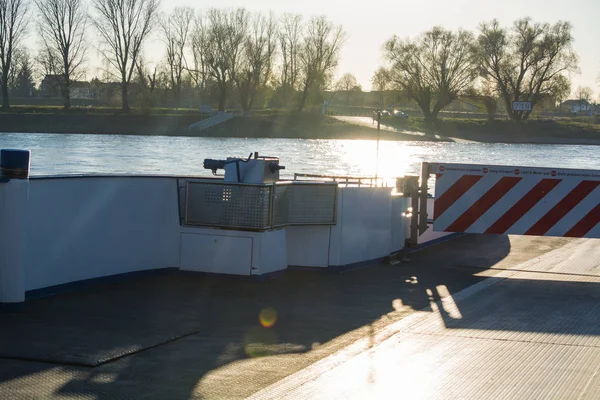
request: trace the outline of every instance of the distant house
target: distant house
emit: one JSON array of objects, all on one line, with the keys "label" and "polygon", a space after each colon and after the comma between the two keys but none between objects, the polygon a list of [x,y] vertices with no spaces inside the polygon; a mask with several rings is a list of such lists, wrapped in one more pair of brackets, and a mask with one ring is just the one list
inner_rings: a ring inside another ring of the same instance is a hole
[{"label": "distant house", "polygon": [[72,99],[94,99],[98,98],[99,94],[99,88],[91,82],[83,81],[72,81],[71,84],[70,94]]},{"label": "distant house", "polygon": [[64,79],[62,75],[46,75],[41,83],[40,89],[40,93],[42,97],[62,97],[61,90],[61,84]]},{"label": "distant house", "polygon": [[561,104],[561,110],[564,112],[568,112],[576,114],[582,114],[591,115],[593,110],[593,106],[586,100],[567,100]]},{"label": "distant house", "polygon": [[[41,97],[49,97],[51,98],[62,97],[62,87],[64,80],[64,75],[46,75],[41,83],[40,90]],[[70,81],[70,97],[73,99],[93,99],[98,97],[98,90],[90,82],[82,81]]]}]

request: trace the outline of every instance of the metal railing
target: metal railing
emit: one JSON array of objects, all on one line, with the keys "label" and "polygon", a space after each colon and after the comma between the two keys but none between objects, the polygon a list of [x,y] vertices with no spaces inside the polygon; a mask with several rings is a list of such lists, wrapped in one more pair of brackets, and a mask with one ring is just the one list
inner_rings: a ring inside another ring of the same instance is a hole
[{"label": "metal railing", "polygon": [[339,185],[351,186],[382,187],[394,187],[396,184],[396,178],[363,177],[359,176],[346,176],[326,175],[314,174],[294,173],[294,181],[300,181],[303,179],[317,179],[326,181],[335,182]]},{"label": "metal railing", "polygon": [[332,225],[336,223],[337,205],[337,184],[331,183],[329,184],[309,182],[279,182],[274,185],[273,210],[273,222],[274,226],[298,225]]},{"label": "metal railing", "polygon": [[291,225],[331,225],[336,223],[337,203],[337,184],[310,182],[281,182],[266,184],[249,184],[218,181],[188,180],[185,186],[184,215],[182,219],[184,225],[257,230],[264,230]]},{"label": "metal railing", "polygon": [[243,228],[264,230],[272,227],[272,220],[271,205],[273,186],[265,184],[263,185],[236,183],[198,181],[188,181],[186,192],[186,204],[184,221],[186,225],[192,225],[233,228]]}]

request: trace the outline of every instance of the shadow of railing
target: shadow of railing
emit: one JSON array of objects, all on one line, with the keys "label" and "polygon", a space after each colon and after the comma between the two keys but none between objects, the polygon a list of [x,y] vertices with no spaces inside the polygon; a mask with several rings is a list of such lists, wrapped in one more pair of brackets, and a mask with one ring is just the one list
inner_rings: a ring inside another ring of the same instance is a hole
[{"label": "shadow of railing", "polygon": [[[487,288],[484,296],[478,296],[476,302],[469,298],[455,300],[448,311],[443,302],[438,302],[437,307],[442,320],[438,323],[427,322],[426,327],[415,327],[416,332],[424,328],[428,331],[443,328],[446,334],[472,336],[477,335],[487,337],[495,333],[482,333],[476,331],[507,332],[519,332],[525,337],[531,337],[527,333],[535,334],[540,341],[556,341],[556,337],[551,338],[552,334],[564,339],[571,336],[574,342],[583,342],[582,336],[595,337],[600,345],[600,284],[596,282],[576,282],[565,280],[556,280],[558,276],[549,274],[545,279],[517,279],[513,278],[503,279],[491,277],[490,287]],[[460,310],[460,316],[451,315],[454,308]],[[531,276],[535,273],[524,273]],[[448,330],[461,331],[454,332]]]}]

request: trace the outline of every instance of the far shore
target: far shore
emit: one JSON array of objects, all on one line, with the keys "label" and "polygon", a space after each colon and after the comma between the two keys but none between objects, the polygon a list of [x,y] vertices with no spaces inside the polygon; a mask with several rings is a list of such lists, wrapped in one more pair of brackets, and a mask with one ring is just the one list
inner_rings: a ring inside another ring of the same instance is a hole
[{"label": "far shore", "polygon": [[197,114],[75,114],[53,113],[0,113],[0,132],[11,133],[51,133],[166,136],[209,137],[315,139],[348,139],[410,141],[471,141],[493,143],[567,144],[600,145],[600,125],[567,123],[548,121],[531,121],[519,124],[506,121],[496,121],[489,123],[483,120],[443,120],[433,129],[426,129],[418,118],[407,121],[381,121],[394,129],[377,131],[374,125],[360,124],[311,113],[293,113],[273,112],[235,118],[203,131],[187,129],[190,125],[200,120],[201,116]]}]

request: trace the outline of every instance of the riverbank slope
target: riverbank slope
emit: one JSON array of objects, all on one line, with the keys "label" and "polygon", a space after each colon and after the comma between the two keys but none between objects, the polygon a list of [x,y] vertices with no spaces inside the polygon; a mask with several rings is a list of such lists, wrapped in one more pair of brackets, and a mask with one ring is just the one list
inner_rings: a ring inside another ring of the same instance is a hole
[{"label": "riverbank slope", "polygon": [[475,119],[450,119],[440,120],[435,128],[427,128],[419,117],[406,120],[391,118],[382,119],[383,128],[379,134],[370,117],[347,117],[342,120],[314,113],[278,112],[263,112],[248,116],[240,116],[203,131],[189,131],[188,126],[200,120],[201,116],[197,113],[165,114],[151,114],[73,113],[10,112],[0,114],[0,132],[108,134],[177,136],[218,137],[326,139],[370,139],[418,141],[445,141],[466,140],[482,142],[507,143],[563,144],[587,144],[600,145],[600,124],[553,120],[535,120],[524,123],[497,120],[492,122]]},{"label": "riverbank slope", "polygon": [[[201,117],[197,114],[166,115],[154,114],[149,115],[133,114],[126,115],[122,114],[24,113],[0,113],[0,132],[108,134],[179,136],[216,137],[257,138],[341,139],[375,139],[379,136],[376,129],[349,123],[315,113],[289,113],[275,112],[249,116],[240,116],[203,131],[187,129],[189,125],[199,121]],[[380,131],[380,140],[444,140],[431,135],[412,135],[408,133]]]},{"label": "riverbank slope", "polygon": [[587,120],[563,119],[537,119],[519,122],[504,120],[497,120],[489,121],[484,119],[464,118],[450,118],[438,120],[434,128],[427,127],[422,118],[399,119],[392,117],[382,118],[382,122],[397,132],[423,132],[451,138],[482,142],[497,143],[562,144],[577,144],[600,145],[600,124],[591,118]]}]

